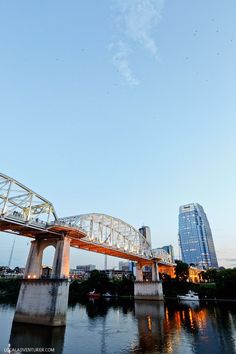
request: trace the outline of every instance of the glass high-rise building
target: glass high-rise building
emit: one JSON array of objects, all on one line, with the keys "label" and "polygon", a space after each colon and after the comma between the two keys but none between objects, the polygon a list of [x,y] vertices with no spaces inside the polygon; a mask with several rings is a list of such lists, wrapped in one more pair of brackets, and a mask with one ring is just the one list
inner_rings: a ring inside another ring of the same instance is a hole
[{"label": "glass high-rise building", "polygon": [[179,241],[182,257],[183,262],[190,264],[192,263],[199,267],[203,269],[214,268],[218,268],[218,264],[215,250],[211,231],[209,223],[206,215],[202,206],[196,203],[191,203],[179,207]]}]

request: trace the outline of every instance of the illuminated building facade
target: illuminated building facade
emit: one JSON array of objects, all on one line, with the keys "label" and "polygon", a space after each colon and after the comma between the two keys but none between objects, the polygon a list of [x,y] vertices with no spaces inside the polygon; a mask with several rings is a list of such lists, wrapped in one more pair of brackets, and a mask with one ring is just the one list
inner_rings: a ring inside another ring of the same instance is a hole
[{"label": "illuminated building facade", "polygon": [[209,223],[206,215],[204,211],[202,206],[196,203],[189,203],[191,204],[184,205],[179,208],[179,242],[181,250],[182,258],[183,262],[196,265],[199,268],[203,269],[214,268],[218,268],[218,264],[215,250],[211,231]]}]

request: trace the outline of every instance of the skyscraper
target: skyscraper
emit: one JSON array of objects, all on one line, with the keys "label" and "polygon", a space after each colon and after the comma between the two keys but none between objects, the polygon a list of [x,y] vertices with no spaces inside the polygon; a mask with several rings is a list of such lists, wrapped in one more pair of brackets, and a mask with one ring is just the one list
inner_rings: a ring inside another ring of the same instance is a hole
[{"label": "skyscraper", "polygon": [[183,262],[190,264],[192,263],[199,267],[204,269],[213,268],[218,268],[218,265],[214,245],[211,231],[209,223],[206,215],[204,211],[202,206],[196,203],[191,203],[179,207],[179,240]]}]

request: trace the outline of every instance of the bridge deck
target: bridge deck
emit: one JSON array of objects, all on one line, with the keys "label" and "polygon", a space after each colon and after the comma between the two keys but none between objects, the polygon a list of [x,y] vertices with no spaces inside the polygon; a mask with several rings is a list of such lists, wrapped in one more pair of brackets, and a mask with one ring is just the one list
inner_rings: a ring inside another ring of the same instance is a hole
[{"label": "bridge deck", "polygon": [[[0,173],[0,231],[11,233],[36,239],[59,239],[65,237],[71,238],[71,246],[73,247],[139,262],[144,265],[151,264],[153,257],[151,246],[151,239],[129,224],[118,218],[103,214],[97,213],[92,213],[72,216],[61,218],[57,217],[53,204],[46,199],[12,178]],[[159,261],[163,260],[163,254],[156,254],[155,259]]]},{"label": "bridge deck", "polygon": [[51,231],[64,234],[71,239],[71,247],[73,247],[107,255],[126,259],[143,263],[146,265],[151,264],[151,260],[146,258],[139,255],[133,254],[129,252],[125,252],[124,250],[119,250],[118,248],[104,245],[104,244],[93,241],[88,241],[90,240],[85,239],[87,235],[86,233],[78,229],[72,227],[59,225],[55,225],[48,228],[49,231]]},{"label": "bridge deck", "polygon": [[142,263],[144,265],[151,265],[151,260],[143,256],[126,252],[115,247],[108,246],[92,241],[88,241],[86,238],[87,234],[79,229],[72,227],[60,225],[55,225],[47,227],[40,225],[34,225],[30,224],[22,223],[17,220],[12,219],[0,218],[0,231],[12,233],[31,238],[35,239],[38,238],[59,238],[65,236],[71,238],[71,247],[77,248],[102,254],[121,258],[133,261]]}]

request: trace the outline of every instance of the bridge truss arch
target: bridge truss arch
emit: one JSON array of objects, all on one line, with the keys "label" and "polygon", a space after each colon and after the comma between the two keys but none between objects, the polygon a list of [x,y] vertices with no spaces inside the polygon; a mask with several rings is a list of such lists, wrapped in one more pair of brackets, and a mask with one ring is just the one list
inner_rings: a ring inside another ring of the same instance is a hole
[{"label": "bridge truss arch", "polygon": [[53,204],[43,197],[14,179],[5,175],[0,172],[0,231],[14,233],[35,239],[56,237],[60,239],[66,236],[70,239],[70,245],[74,247],[135,261],[148,262],[153,256],[150,241],[134,227],[118,218],[113,217],[105,214],[94,213],[78,215],[62,218],[57,217]]},{"label": "bridge truss arch", "polygon": [[[117,218],[105,214],[93,213],[85,214],[62,218],[60,218],[55,222],[59,225],[66,227],[80,230],[84,237],[81,238],[81,241],[95,246],[95,251],[103,248],[103,250],[115,250],[124,255],[126,254],[131,256],[149,259],[152,255],[151,250],[151,245],[141,233],[131,225]],[[104,251],[103,253],[110,253]],[[113,255],[112,251],[110,254]]]},{"label": "bridge truss arch", "polygon": [[10,220],[16,223],[25,224],[25,223],[35,225],[39,228],[45,228],[49,222],[55,221],[57,217],[53,204],[43,197],[33,191],[19,182],[12,178],[0,173],[0,218],[4,218],[6,220]]}]

